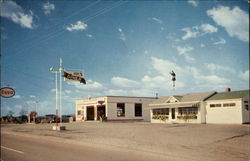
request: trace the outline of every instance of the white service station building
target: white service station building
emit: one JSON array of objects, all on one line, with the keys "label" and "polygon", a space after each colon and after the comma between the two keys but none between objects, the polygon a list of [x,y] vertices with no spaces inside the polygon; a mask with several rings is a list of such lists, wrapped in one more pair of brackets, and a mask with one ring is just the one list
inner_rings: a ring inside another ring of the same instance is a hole
[{"label": "white service station building", "polygon": [[156,98],[150,97],[138,97],[116,96],[105,96],[103,97],[98,97],[76,100],[76,121],[84,121],[99,120],[103,118],[104,117],[106,117],[107,121],[150,121],[150,111],[151,110],[147,109],[149,103],[155,100],[156,100]]}]

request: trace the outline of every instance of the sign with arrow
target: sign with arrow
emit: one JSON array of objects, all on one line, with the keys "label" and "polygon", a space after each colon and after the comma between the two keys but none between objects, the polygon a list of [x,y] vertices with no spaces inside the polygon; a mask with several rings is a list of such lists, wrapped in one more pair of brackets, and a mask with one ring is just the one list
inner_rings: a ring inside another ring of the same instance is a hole
[{"label": "sign with arrow", "polygon": [[63,76],[65,81],[77,81],[81,83],[86,84],[86,81],[85,81],[83,73],[81,72],[66,71],[64,71],[64,75]]}]

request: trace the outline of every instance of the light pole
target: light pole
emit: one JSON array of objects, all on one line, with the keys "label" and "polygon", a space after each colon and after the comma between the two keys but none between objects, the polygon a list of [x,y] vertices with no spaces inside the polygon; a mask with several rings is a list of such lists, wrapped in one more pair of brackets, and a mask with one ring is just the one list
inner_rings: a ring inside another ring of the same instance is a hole
[{"label": "light pole", "polygon": [[57,80],[57,76],[59,72],[54,70],[53,66],[52,68],[51,66],[50,71],[55,74],[55,79],[56,93],[56,126],[58,126],[58,121],[57,123],[58,115],[58,93]]},{"label": "light pole", "polygon": [[[58,118],[58,113],[60,111],[60,125],[58,128],[58,123],[56,123],[56,127],[54,128],[53,126],[53,129],[60,130],[58,131],[67,129],[64,127],[66,126],[62,126],[62,73],[64,69],[63,70],[62,64],[62,60],[60,57],[60,66],[58,70],[59,71],[55,71],[53,67],[50,68],[50,71],[56,75],[56,115]],[[59,111],[58,110],[58,95],[57,80],[57,75],[59,72],[60,80],[60,89],[59,93],[61,95],[59,95],[60,97],[59,100],[60,98],[59,103]]]},{"label": "light pole", "polygon": [[34,123],[36,123],[36,120],[35,120],[37,116],[38,112],[37,111],[37,107],[38,101],[35,101],[35,109],[36,115],[33,116]]},{"label": "light pole", "polygon": [[62,73],[63,69],[62,64],[62,58],[60,58],[60,65],[59,69],[60,77],[60,126],[62,126]]}]

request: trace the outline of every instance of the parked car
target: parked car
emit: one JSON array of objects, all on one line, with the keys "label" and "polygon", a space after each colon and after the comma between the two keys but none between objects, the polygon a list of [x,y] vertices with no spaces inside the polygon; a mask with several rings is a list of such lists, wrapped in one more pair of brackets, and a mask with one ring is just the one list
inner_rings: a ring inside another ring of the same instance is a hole
[{"label": "parked car", "polygon": [[52,114],[47,114],[49,115],[45,115],[45,120],[43,120],[47,122],[45,123],[55,123],[56,121],[56,115]]}]

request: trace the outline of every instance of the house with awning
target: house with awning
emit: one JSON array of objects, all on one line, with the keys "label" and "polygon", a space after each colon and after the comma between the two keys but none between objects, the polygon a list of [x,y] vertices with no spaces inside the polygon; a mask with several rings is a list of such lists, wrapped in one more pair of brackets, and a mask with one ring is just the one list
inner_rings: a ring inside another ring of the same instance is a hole
[{"label": "house with awning", "polygon": [[166,96],[158,99],[149,104],[150,112],[151,116],[151,122],[154,123],[187,123],[185,122],[194,123],[206,123],[205,108],[205,103],[204,101],[210,97],[216,94],[216,92],[208,92],[204,93],[196,93],[181,95]]},{"label": "house with awning", "polygon": [[228,87],[225,92],[217,92],[195,93],[189,94],[168,96],[162,97],[156,100],[149,104],[151,122],[154,123],[219,123],[226,124],[224,123],[235,124],[250,123],[249,100],[249,90],[233,91]]}]

